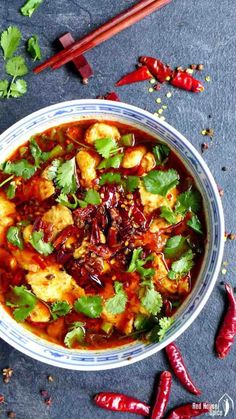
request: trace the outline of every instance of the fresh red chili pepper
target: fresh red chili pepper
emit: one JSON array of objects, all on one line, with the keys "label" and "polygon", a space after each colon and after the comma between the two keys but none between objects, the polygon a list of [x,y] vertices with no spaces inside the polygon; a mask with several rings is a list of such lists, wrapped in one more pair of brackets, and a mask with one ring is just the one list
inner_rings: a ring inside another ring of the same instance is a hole
[{"label": "fresh red chili pepper", "polygon": [[116,84],[117,87],[120,86],[133,83],[138,82],[144,81],[149,79],[152,78],[152,75],[147,67],[148,66],[141,66],[136,70],[128,74],[119,80]]},{"label": "fresh red chili pepper", "polygon": [[159,419],[163,418],[167,405],[169,398],[172,381],[172,376],[170,372],[168,371],[163,371],[161,374],[156,397],[155,403],[152,411],[151,418],[152,419]]},{"label": "fresh red chili pepper", "polygon": [[118,95],[117,96],[116,92],[107,92],[104,96],[100,96],[96,98],[107,100],[118,101],[120,101],[120,99]]},{"label": "fresh red chili pepper", "polygon": [[196,395],[200,395],[201,391],[195,386],[190,377],[187,370],[185,365],[181,354],[178,348],[175,344],[176,343],[172,343],[168,345],[167,345],[165,349],[169,362],[176,376],[184,387],[191,393]]},{"label": "fresh red chili pepper", "polygon": [[195,403],[188,403],[190,404],[183,405],[179,407],[173,409],[169,416],[168,415],[167,419],[190,419],[194,417],[200,416],[205,413],[208,413],[211,409],[210,405],[207,403],[201,403],[201,404],[200,408],[199,406],[195,407]]},{"label": "fresh red chili pepper", "polygon": [[215,345],[217,354],[221,359],[225,358],[229,352],[232,345],[234,341],[234,338],[236,334],[236,301],[232,287],[228,284],[225,284],[225,288],[227,293],[228,301],[228,308],[217,336]]},{"label": "fresh red chili pepper", "polygon": [[159,60],[152,57],[142,56],[138,59],[142,64],[146,65],[148,69],[155,78],[161,83],[162,83],[171,79],[173,75],[173,70],[168,66],[164,63]]},{"label": "fresh red chili pepper", "polygon": [[100,407],[104,409],[115,411],[120,411],[125,412],[134,413],[139,415],[148,416],[150,411],[150,406],[143,402],[134,398],[123,395],[125,394],[107,392],[103,392],[97,394],[94,398],[95,404]]},{"label": "fresh red chili pepper", "polygon": [[204,87],[200,81],[194,78],[190,74],[185,71],[183,71],[177,70],[174,74],[169,83],[176,87],[184,90],[191,91],[196,93],[198,92],[202,92],[204,89]]}]

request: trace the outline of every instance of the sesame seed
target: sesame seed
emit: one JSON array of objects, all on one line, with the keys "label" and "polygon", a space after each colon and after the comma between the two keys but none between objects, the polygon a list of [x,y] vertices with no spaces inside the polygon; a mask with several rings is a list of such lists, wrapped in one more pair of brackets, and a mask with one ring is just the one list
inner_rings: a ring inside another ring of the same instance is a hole
[{"label": "sesame seed", "polygon": [[160,120],[165,121],[166,118],[164,116],[160,116]]},{"label": "sesame seed", "polygon": [[172,93],[171,92],[167,92],[166,95],[167,99],[168,98],[172,97]]},{"label": "sesame seed", "polygon": [[206,76],[205,79],[206,82],[211,82],[211,80],[212,80],[210,76]]},{"label": "sesame seed", "polygon": [[151,86],[148,90],[150,94],[151,93],[155,91],[154,90]]},{"label": "sesame seed", "polygon": [[163,109],[161,107],[158,111],[158,114],[162,114],[163,113]]},{"label": "sesame seed", "polygon": [[151,84],[155,84],[156,82],[157,81],[153,78],[148,82]]},{"label": "sesame seed", "polygon": [[190,68],[187,68],[186,71],[188,74],[193,74],[194,70]]},{"label": "sesame seed", "polygon": [[160,97],[159,97],[156,99],[156,103],[161,103],[162,101]]},{"label": "sesame seed", "polygon": [[221,271],[222,275],[226,275],[227,271],[226,268],[223,268]]},{"label": "sesame seed", "polygon": [[171,79],[170,75],[169,77],[168,75],[166,78],[166,81],[170,81]]},{"label": "sesame seed", "polygon": [[163,105],[162,107],[163,109],[167,109],[168,108],[167,105]]}]

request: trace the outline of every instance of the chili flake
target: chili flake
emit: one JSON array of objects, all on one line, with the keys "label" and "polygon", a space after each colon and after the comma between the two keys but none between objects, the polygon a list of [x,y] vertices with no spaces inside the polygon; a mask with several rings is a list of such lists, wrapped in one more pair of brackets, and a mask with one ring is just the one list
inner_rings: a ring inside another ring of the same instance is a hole
[{"label": "chili flake", "polygon": [[9,368],[4,368],[2,371],[3,377],[3,381],[5,384],[9,383],[11,378],[13,374],[13,369]]},{"label": "chili flake", "polygon": [[4,395],[0,394],[0,404],[4,404],[5,403],[5,399]]},{"label": "chili flake", "polygon": [[46,405],[49,406],[53,405],[52,404],[52,398],[50,397],[44,400]]},{"label": "chili flake", "polygon": [[15,419],[16,417],[16,413],[12,411],[10,411],[7,413],[7,417],[10,419]]}]

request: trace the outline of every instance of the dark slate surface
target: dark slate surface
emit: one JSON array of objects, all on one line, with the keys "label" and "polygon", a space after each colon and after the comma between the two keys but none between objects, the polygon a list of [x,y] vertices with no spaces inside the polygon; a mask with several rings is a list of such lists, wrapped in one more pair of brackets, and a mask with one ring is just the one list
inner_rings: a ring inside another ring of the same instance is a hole
[{"label": "dark slate surface", "polygon": [[[153,112],[158,108],[154,101],[158,97],[164,98],[163,103],[167,103],[166,119],[189,139],[199,151],[201,142],[207,140],[200,133],[203,128],[214,127],[215,135],[204,157],[218,183],[225,191],[223,199],[227,231],[236,230],[235,206],[236,202],[235,187],[236,166],[235,135],[235,93],[236,51],[235,42],[236,8],[233,0],[174,0],[171,4],[87,54],[96,74],[88,86],[83,86],[69,67],[53,72],[47,71],[36,77],[32,73],[27,76],[29,90],[26,96],[17,100],[5,100],[0,102],[0,132],[31,112],[60,101],[81,98],[93,98],[113,88],[114,83],[122,74],[132,70],[138,56],[142,54],[157,56],[173,65],[187,65],[193,63],[204,63],[206,70],[199,76],[204,80],[205,75],[211,75],[212,83],[205,83],[206,88],[203,94],[196,95],[178,90],[173,91],[173,97],[167,101],[165,94],[171,90],[168,86],[163,87],[160,92],[148,93],[149,83],[122,87],[119,91],[122,100]],[[159,353],[143,361],[125,368],[104,372],[71,372],[48,366],[28,358],[1,341],[0,346],[0,369],[9,366],[15,370],[10,385],[0,383],[0,394],[5,394],[6,404],[0,407],[0,417],[6,417],[6,412],[12,410],[16,412],[19,419],[63,419],[78,418],[89,419],[95,416],[99,418],[130,418],[129,414],[115,414],[97,409],[91,402],[92,394],[102,390],[121,391],[148,401],[151,396],[154,383],[159,372],[168,367],[163,353]],[[193,376],[204,392],[201,399],[216,403],[226,391],[236,403],[236,344],[226,360],[220,362],[213,353],[214,335],[223,311],[224,303],[220,282],[226,279],[235,285],[235,242],[227,242],[224,260],[228,262],[226,277],[221,276],[206,306],[195,322],[177,341]],[[109,0],[63,0],[45,1],[31,19],[22,17],[18,11],[24,0],[0,0],[0,30],[4,29],[11,24],[18,25],[21,29],[25,40],[34,33],[39,35],[44,57],[49,56],[53,50],[53,40],[69,29],[76,38],[96,27],[107,19],[135,2],[130,0],[113,1]],[[174,380],[170,406],[195,400]],[[47,389],[52,396],[54,402],[50,408],[45,405],[39,393],[40,389]],[[53,383],[47,383],[47,374],[51,374],[56,378]],[[232,419],[236,417],[236,412],[230,412],[226,418]],[[226,166],[228,170],[222,172],[221,167]]]}]

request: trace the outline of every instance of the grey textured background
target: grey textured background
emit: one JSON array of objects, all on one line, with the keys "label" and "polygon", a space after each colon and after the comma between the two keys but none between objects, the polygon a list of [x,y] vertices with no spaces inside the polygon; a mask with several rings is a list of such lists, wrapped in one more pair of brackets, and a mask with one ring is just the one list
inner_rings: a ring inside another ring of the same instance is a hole
[{"label": "grey textured background", "polygon": [[[204,80],[205,75],[211,75],[212,83],[205,83],[206,88],[204,93],[196,95],[179,90],[173,90],[173,98],[162,100],[169,105],[165,114],[167,121],[185,135],[198,150],[205,139],[201,134],[201,130],[210,127],[215,129],[215,135],[204,157],[218,183],[225,191],[223,199],[227,231],[236,231],[235,205],[236,201],[235,184],[236,172],[235,127],[236,19],[236,6],[234,0],[174,0],[171,4],[88,53],[87,56],[95,71],[95,76],[87,86],[83,86],[69,66],[56,72],[47,71],[37,76],[31,73],[27,76],[28,94],[17,100],[1,100],[0,105],[0,133],[24,116],[43,107],[60,101],[81,98],[93,98],[110,90],[121,75],[133,69],[137,58],[140,54],[157,56],[174,66],[195,63],[204,63],[205,71],[198,76]],[[6,417],[6,412],[12,410],[16,412],[19,419],[63,419],[78,418],[89,419],[95,416],[99,419],[114,418],[128,418],[132,415],[106,412],[93,406],[91,398],[94,393],[104,390],[121,391],[147,401],[151,399],[154,382],[160,371],[168,367],[163,353],[159,353],[143,361],[125,368],[104,372],[69,372],[45,365],[26,357],[1,341],[0,346],[0,368],[10,367],[14,369],[14,376],[9,384],[0,383],[0,394],[5,394],[6,404],[0,407],[0,417]],[[224,261],[228,262],[226,277],[221,275],[208,303],[192,326],[177,340],[193,376],[203,391],[201,399],[214,403],[226,392],[236,401],[236,344],[227,359],[221,361],[216,358],[213,351],[214,336],[224,308],[224,302],[221,281],[226,279],[235,285],[235,242],[226,242]],[[107,19],[135,2],[131,0],[46,0],[31,19],[21,16],[18,11],[24,0],[0,0],[0,31],[12,24],[20,26],[25,40],[34,33],[39,35],[44,58],[53,53],[53,41],[64,32],[69,31],[77,38],[98,26]],[[148,92],[148,82],[120,88],[119,93],[122,100],[153,112],[158,108],[154,101],[158,97],[165,98],[166,92],[172,90],[167,86],[152,94]],[[194,400],[174,379],[169,407]],[[45,405],[39,393],[40,389],[47,389],[54,400],[50,408]],[[47,374],[51,374],[56,378],[53,383],[47,383]],[[227,418],[232,419],[236,417],[236,410],[229,414]],[[226,166],[228,171],[221,171],[222,166]],[[0,69],[2,78],[3,73],[1,60]]]}]

